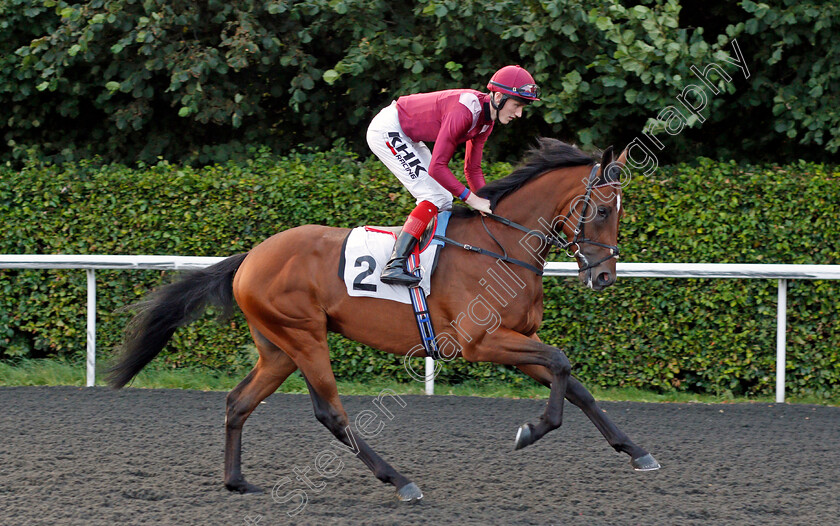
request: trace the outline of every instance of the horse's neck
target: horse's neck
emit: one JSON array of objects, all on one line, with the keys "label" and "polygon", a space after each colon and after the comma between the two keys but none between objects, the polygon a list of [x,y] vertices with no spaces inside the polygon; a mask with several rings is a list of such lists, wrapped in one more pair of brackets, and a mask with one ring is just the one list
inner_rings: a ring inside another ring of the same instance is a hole
[{"label": "horse's neck", "polygon": [[[502,199],[494,213],[507,218],[532,230],[547,234],[553,234],[551,230],[562,223],[562,214],[569,210],[573,201],[585,192],[585,184],[581,170],[573,168],[566,168],[552,171],[534,179],[515,192]],[[550,247],[545,247],[542,257],[546,255]]]},{"label": "horse's neck", "polygon": [[[580,195],[584,187],[580,176],[570,173],[568,168],[545,174],[527,183],[523,187],[503,198],[494,210],[495,214],[504,217],[529,229],[547,234],[553,225],[558,225],[557,210],[567,210],[574,199]],[[459,219],[452,223],[449,232],[459,241],[495,251],[500,250],[496,242],[500,244],[509,257],[521,260],[540,267],[551,249],[549,245],[540,246],[538,239],[519,230],[485,218],[483,226],[481,216],[477,215],[467,218]],[[532,272],[517,266],[517,273],[534,276]],[[496,241],[487,235],[485,228],[490,229]]]}]

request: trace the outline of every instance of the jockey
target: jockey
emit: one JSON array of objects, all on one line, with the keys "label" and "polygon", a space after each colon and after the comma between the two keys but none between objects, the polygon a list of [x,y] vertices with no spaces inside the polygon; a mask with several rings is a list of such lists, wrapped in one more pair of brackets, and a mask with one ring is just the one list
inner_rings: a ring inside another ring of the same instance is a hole
[{"label": "jockey", "polygon": [[[454,196],[483,213],[491,213],[489,201],[474,194],[486,183],[481,168],[482,149],[496,122],[507,124],[513,119],[521,117],[523,108],[531,102],[539,100],[539,89],[531,75],[519,65],[508,65],[497,71],[487,84],[488,94],[469,89],[456,89],[402,96],[375,116],[367,130],[367,141],[370,148],[416,199],[417,206],[410,214],[396,240],[393,252],[380,277],[384,284],[415,286],[422,280],[406,271],[406,261],[430,221],[441,210],[450,210]],[[467,142],[464,171],[469,188],[457,180],[448,166],[457,145]],[[435,142],[431,152],[423,141]]]}]

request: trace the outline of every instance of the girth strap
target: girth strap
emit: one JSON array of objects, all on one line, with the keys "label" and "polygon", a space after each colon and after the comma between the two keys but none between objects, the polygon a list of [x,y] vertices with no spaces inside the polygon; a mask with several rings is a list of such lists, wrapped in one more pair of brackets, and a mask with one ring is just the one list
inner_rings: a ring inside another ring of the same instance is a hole
[{"label": "girth strap", "polygon": [[[436,341],[436,337],[425,294],[423,290],[420,286],[407,288],[408,290],[413,308],[422,344],[427,355],[434,360],[439,360],[441,357]],[[422,277],[422,270],[420,266],[419,252],[416,247],[410,258],[411,268],[414,268],[413,274],[418,277]]]}]

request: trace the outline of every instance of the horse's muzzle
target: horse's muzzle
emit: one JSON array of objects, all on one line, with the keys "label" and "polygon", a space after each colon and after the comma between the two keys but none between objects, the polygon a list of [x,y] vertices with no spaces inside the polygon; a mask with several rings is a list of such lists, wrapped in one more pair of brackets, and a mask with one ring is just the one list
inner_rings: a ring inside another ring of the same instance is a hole
[{"label": "horse's muzzle", "polygon": [[599,291],[604,289],[614,284],[616,279],[615,270],[605,270],[600,267],[591,268],[579,273],[579,278],[581,282],[592,290]]}]

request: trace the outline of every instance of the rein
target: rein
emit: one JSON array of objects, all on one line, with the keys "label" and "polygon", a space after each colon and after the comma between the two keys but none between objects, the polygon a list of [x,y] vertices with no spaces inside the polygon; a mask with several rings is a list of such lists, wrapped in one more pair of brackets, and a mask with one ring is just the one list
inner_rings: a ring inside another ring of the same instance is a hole
[{"label": "rein", "polygon": [[[586,238],[584,232],[585,223],[583,219],[590,204],[592,192],[600,164],[595,164],[590,173],[584,198],[584,208],[573,231],[575,237],[570,241],[565,241],[551,234],[544,234],[539,231],[530,229],[506,218],[492,213],[482,215],[481,220],[485,230],[502,250],[504,254],[500,254],[481,248],[459,242],[441,235],[435,235],[433,239],[480,254],[496,258],[506,262],[520,266],[529,270],[540,276],[544,274],[542,269],[523,261],[508,256],[506,251],[502,245],[488,229],[485,222],[485,216],[490,218],[506,226],[511,227],[536,237],[543,242],[566,252],[567,256],[580,259],[584,265],[578,272],[589,270],[614,257],[619,258],[619,249],[617,245],[609,245]],[[593,263],[589,262],[581,250],[582,244],[589,244],[610,249],[609,255]],[[560,226],[561,233],[568,218],[564,218],[563,222]],[[577,247],[573,252],[569,249],[573,246]]]},{"label": "rein", "polygon": [[544,274],[543,270],[526,262],[510,257],[505,254],[500,254],[478,247],[461,243],[445,236],[435,235],[433,239],[480,254],[496,258],[497,259],[523,267],[531,271],[540,276]]}]

